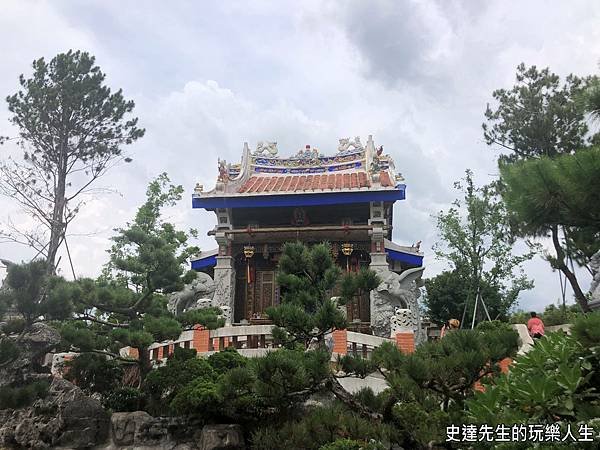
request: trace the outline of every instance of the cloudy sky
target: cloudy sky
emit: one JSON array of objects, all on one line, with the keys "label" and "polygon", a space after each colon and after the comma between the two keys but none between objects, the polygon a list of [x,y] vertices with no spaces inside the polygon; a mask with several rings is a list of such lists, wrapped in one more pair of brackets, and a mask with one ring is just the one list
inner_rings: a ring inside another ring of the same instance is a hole
[{"label": "cloudy sky", "polygon": [[[437,238],[432,214],[447,207],[455,196],[451,184],[470,167],[481,184],[495,177],[497,152],[484,144],[481,129],[483,112],[493,89],[512,86],[516,66],[521,62],[549,67],[558,74],[597,74],[600,57],[600,1],[392,1],[211,1],[45,1],[3,0],[0,6],[0,98],[17,91],[19,73],[31,74],[31,61],[41,56],[48,58],[69,49],[83,49],[95,55],[112,88],[123,88],[126,97],[136,101],[136,114],[147,131],[146,136],[127,150],[135,161],[112,171],[101,183],[119,192],[90,200],[71,229],[70,246],[78,275],[95,275],[104,261],[111,229],[124,224],[143,200],[147,182],[164,170],[187,190],[184,202],[168,212],[169,218],[182,226],[194,226],[202,232],[198,244],[207,250],[216,244],[204,233],[216,223],[212,213],[191,209],[190,195],[196,182],[212,187],[217,173],[217,157],[238,161],[245,140],[253,147],[258,140],[277,140],[281,155],[290,155],[308,143],[327,153],[335,153],[337,138],[373,134],[377,145],[383,145],[407,180],[407,200],[396,204],[394,238],[401,245],[423,240],[429,277],[446,268],[443,262],[435,260],[430,249]],[[526,271],[536,281],[536,288],[522,295],[522,308],[540,308],[559,299],[559,277],[539,257],[526,265]],[[0,198],[0,219],[26,226],[29,218],[18,215],[9,199]],[[28,249],[2,243],[0,256],[18,261],[34,256]],[[0,106],[0,135],[15,136],[6,106]],[[16,149],[4,145],[0,150],[2,159]]]}]

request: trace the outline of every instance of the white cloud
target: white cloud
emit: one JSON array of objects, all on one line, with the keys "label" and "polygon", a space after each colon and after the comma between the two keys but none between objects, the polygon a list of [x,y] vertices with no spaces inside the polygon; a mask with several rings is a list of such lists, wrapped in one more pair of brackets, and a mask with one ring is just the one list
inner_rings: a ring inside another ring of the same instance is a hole
[{"label": "white cloud", "polygon": [[[93,199],[71,228],[72,233],[94,235],[72,237],[71,250],[79,273],[92,276],[105,260],[111,229],[124,224],[143,200],[147,182],[163,170],[187,189],[184,201],[168,215],[183,227],[194,226],[201,231],[200,246],[208,249],[216,244],[203,234],[215,225],[212,213],[190,209],[189,194],[197,181],[209,187],[215,180],[217,158],[238,161],[244,141],[277,140],[282,154],[291,154],[307,143],[333,153],[338,137],[371,134],[395,159],[397,168],[408,179],[407,200],[396,205],[394,237],[402,244],[422,240],[427,251],[437,237],[432,216],[453,199],[452,182],[462,176],[466,167],[474,169],[479,183],[490,181],[496,172],[495,153],[483,144],[480,126],[492,89],[512,85],[515,66],[522,61],[550,67],[562,75],[596,73],[600,50],[600,3],[575,0],[568,5],[531,2],[500,1],[481,3],[450,1],[303,2],[299,3],[243,2],[207,3],[150,1],[143,4],[110,1],[72,2],[11,1],[5,2],[0,20],[0,47],[4,64],[0,74],[0,97],[16,91],[18,73],[28,73],[31,59],[78,47],[95,53],[111,87],[123,87],[126,97],[136,99],[136,113],[148,134],[130,149],[134,162],[116,169],[101,183],[122,193]],[[556,299],[555,277],[544,260],[528,263],[527,270],[536,280],[537,288],[523,297],[524,308],[539,307]],[[26,250],[2,245],[0,252],[16,259],[28,257]],[[6,121],[9,112],[0,107],[0,134],[14,133]],[[428,253],[428,275],[434,275],[445,267]],[[9,214],[11,204],[0,198],[0,215]]]}]

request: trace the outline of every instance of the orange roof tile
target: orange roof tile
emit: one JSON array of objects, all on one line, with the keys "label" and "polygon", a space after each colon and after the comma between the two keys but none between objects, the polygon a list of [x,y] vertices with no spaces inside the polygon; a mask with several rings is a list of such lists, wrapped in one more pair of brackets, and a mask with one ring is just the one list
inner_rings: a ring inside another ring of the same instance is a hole
[{"label": "orange roof tile", "polygon": [[[370,181],[366,171],[357,171],[359,172],[328,174],[294,175],[273,176],[263,175],[256,175],[251,177],[238,189],[238,193],[295,192],[301,191],[330,190],[338,190],[357,189],[370,186]],[[382,186],[392,186],[389,176],[386,171],[381,173],[381,182]]]}]

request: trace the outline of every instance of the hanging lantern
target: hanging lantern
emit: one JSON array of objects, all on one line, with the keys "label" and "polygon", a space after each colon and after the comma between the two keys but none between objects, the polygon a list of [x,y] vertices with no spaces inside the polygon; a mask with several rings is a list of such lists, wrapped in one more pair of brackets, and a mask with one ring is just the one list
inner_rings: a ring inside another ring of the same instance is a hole
[{"label": "hanging lantern", "polygon": [[252,258],[254,254],[255,250],[254,246],[250,245],[246,245],[245,247],[244,245],[244,254],[247,259]]},{"label": "hanging lantern", "polygon": [[352,254],[353,250],[353,244],[351,243],[343,243],[342,246],[342,252],[345,256],[349,256]]},{"label": "hanging lantern", "polygon": [[346,271],[348,272],[350,271],[349,260],[349,256],[352,254],[353,250],[353,244],[351,243],[343,243],[342,246],[342,253],[347,257],[346,260]]},{"label": "hanging lantern", "polygon": [[247,265],[246,276],[247,284],[251,284],[253,281],[251,265],[251,258],[253,257],[255,250],[254,246],[250,245],[246,245],[245,247],[244,245],[244,254],[246,258]]}]

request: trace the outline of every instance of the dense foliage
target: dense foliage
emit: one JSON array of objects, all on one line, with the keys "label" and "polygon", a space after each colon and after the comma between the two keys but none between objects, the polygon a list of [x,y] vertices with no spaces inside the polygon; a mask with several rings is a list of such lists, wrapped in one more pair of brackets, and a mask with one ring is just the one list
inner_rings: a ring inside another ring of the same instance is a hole
[{"label": "dense foliage", "polygon": [[[368,269],[357,273],[342,274],[341,270],[334,262],[329,245],[325,243],[309,247],[301,243],[284,243],[279,263],[277,281],[281,291],[281,305],[267,309],[267,314],[276,326],[273,333],[276,340],[288,346],[293,346],[298,343],[307,348],[312,341],[323,343],[325,336],[335,329],[342,329],[346,327],[345,316],[337,307],[343,305],[362,290],[369,291],[378,285],[379,281],[377,275]],[[335,303],[331,297],[332,291],[338,285],[342,294]]]},{"label": "dense foliage", "polygon": [[600,249],[600,183],[598,175],[600,171],[600,148],[596,147],[579,151],[575,154],[563,155],[552,159],[545,157],[534,160],[521,161],[509,165],[503,164],[500,167],[503,185],[502,196],[511,215],[514,230],[523,237],[551,237],[556,255],[545,255],[552,266],[562,271],[570,282],[579,305],[584,311],[588,310],[586,295],[581,288],[574,272],[570,269],[567,257],[571,257],[581,265],[586,265],[594,253]]},{"label": "dense foliage", "polygon": [[[51,320],[67,319],[72,313],[75,292],[70,288],[69,284],[62,278],[47,275],[46,263],[37,259],[32,262],[20,265],[14,264],[9,266],[5,282],[5,288],[0,291],[0,303],[11,307],[23,317],[25,328],[42,319]],[[9,323],[9,328],[4,331],[9,332],[13,326],[16,332],[18,328],[18,322]]]},{"label": "dense foliage", "polygon": [[184,269],[187,259],[198,249],[188,245],[188,234],[161,220],[161,213],[164,208],[173,205],[181,199],[182,187],[171,185],[166,174],[162,174],[150,184],[147,191],[147,200],[138,210],[133,222],[118,230],[109,253],[110,259],[101,277],[96,280],[80,280],[72,284],[77,291],[74,319],[62,323],[61,332],[64,340],[71,348],[81,352],[100,352],[117,359],[122,359],[118,354],[120,348],[129,346],[137,350],[140,357],[136,362],[139,366],[142,381],[151,368],[148,350],[149,344],[178,337],[185,326],[190,326],[189,319],[205,320],[207,325],[218,326],[217,310],[204,311],[178,321],[168,310],[166,294],[181,289],[195,274]]},{"label": "dense foliage", "polygon": [[[561,423],[563,427],[570,423],[575,431],[582,422],[591,423],[600,416],[600,402],[598,394],[600,387],[600,375],[598,371],[600,362],[600,312],[577,318],[572,329],[572,337],[560,332],[548,334],[545,338],[539,340],[527,354],[518,356],[514,361],[509,374],[495,377],[487,382],[485,391],[477,393],[474,398],[467,401],[467,421],[494,426],[501,424],[544,424]],[[513,443],[510,448],[530,448],[525,445],[521,447]],[[589,448],[595,448],[593,442]]]},{"label": "dense foliage", "polygon": [[[442,324],[453,318],[461,318],[466,306],[474,306],[465,304],[470,297],[469,278],[461,269],[451,271],[445,271],[434,277],[425,280],[424,283],[426,291],[423,297],[423,304],[426,308],[428,317],[435,323]],[[506,320],[507,312],[512,305],[512,299],[504,296],[493,286],[482,280],[480,287],[480,292],[492,319]]]},{"label": "dense foliage", "polygon": [[378,450],[386,448],[380,442],[389,442],[395,431],[390,427],[385,425],[373,423],[363,418],[341,405],[337,404],[329,407],[317,407],[301,418],[286,422],[280,427],[271,426],[258,429],[252,436],[252,448],[263,450],[280,450],[283,442],[287,448],[314,450],[349,450],[360,449]]},{"label": "dense foliage", "polygon": [[[437,213],[437,226],[441,241],[433,245],[436,256],[449,262],[455,272],[455,276],[461,277],[465,297],[461,299],[464,306],[459,318],[463,324],[477,320],[473,315],[476,299],[483,296],[484,289],[492,298],[483,298],[487,305],[489,300],[494,307],[497,316],[505,316],[510,308],[516,302],[521,291],[533,287],[533,283],[524,274],[521,264],[534,256],[532,252],[521,255],[513,255],[515,239],[511,231],[509,217],[502,201],[498,194],[498,185],[494,184],[478,187],[474,183],[472,171],[467,170],[464,180],[455,183],[455,187],[462,195],[462,199],[455,200],[451,209]],[[480,304],[479,310],[483,318],[483,309]],[[445,316],[444,321],[453,318]],[[434,297],[433,301],[439,303]]]},{"label": "dense foliage", "polygon": [[6,386],[0,387],[0,410],[5,409],[17,409],[29,406],[36,400],[40,398],[44,398],[47,395],[49,386],[48,382],[44,381],[33,381],[22,386]]},{"label": "dense foliage", "polygon": [[485,114],[487,122],[483,124],[484,137],[488,145],[508,152],[508,155],[502,155],[500,159],[507,162],[544,156],[552,157],[562,154],[569,154],[586,146],[592,139],[588,134],[589,129],[586,122],[585,111],[578,106],[578,98],[582,96],[591,80],[587,78],[583,79],[570,74],[562,84],[559,76],[551,72],[549,68],[539,69],[535,66],[526,67],[523,63],[516,68],[516,84],[510,89],[499,89],[494,91],[492,95],[497,104],[492,106],[488,104]]}]

